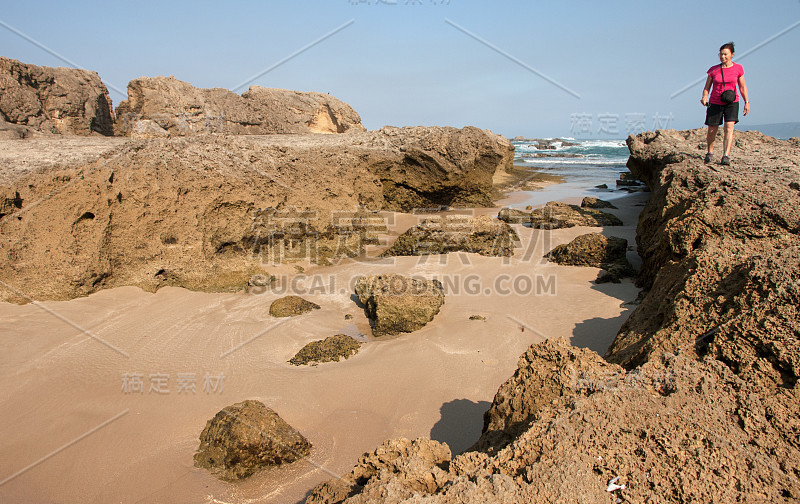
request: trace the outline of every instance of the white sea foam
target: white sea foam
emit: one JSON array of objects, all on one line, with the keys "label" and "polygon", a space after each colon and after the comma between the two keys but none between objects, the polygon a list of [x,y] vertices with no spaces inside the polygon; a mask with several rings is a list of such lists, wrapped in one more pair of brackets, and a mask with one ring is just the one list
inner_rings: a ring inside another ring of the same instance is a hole
[{"label": "white sea foam", "polygon": [[617,140],[586,140],[581,142],[581,147],[592,148],[623,148],[627,147],[625,141]]},{"label": "white sea foam", "polygon": [[621,165],[625,165],[627,161],[627,157],[623,158],[610,159],[586,158],[557,158],[522,158],[522,161],[529,164],[550,165],[580,165],[595,166],[600,165],[604,166]]}]

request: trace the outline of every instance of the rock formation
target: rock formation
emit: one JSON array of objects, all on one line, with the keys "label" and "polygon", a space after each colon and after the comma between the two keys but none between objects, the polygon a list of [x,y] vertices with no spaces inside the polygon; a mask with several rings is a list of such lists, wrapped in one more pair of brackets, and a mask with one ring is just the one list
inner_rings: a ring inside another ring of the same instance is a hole
[{"label": "rock formation", "polygon": [[332,504],[347,501],[353,503],[388,502],[399,502],[413,497],[417,494],[430,494],[440,488],[448,480],[446,469],[451,457],[450,450],[444,445],[435,441],[420,439],[414,440],[398,439],[387,441],[371,453],[364,454],[350,473],[337,480],[332,480],[319,486],[307,500],[306,504]]},{"label": "rock formation", "polygon": [[[88,135],[95,133],[108,136],[114,134],[111,101],[107,89],[96,72],[78,69],[44,67],[26,64],[13,59],[0,57],[0,120],[17,126],[14,130],[19,138],[26,136],[25,129],[52,134]],[[2,133],[13,130],[10,126],[0,127],[0,136],[13,138],[11,133]]]},{"label": "rock formation", "polygon": [[29,141],[37,142],[35,151],[24,154],[35,169],[19,171],[15,159],[2,152],[0,172],[0,277],[23,293],[0,288],[0,298],[24,303],[34,299],[67,299],[115,286],[134,285],[151,291],[167,285],[214,291],[243,289],[253,275],[267,275],[271,264],[307,259],[324,265],[337,258],[361,255],[365,245],[378,243],[378,234],[387,230],[384,220],[373,211],[381,209],[412,209],[406,205],[455,205],[478,201],[490,204],[494,170],[504,168],[514,155],[507,140],[476,128],[430,128],[414,127],[341,135],[284,135],[250,136],[203,135],[181,138],[130,140],[77,167],[58,166],[64,148],[60,143],[31,140],[9,143],[22,149]]},{"label": "rock formation", "polygon": [[588,226],[593,227],[616,226],[622,225],[621,220],[614,215],[590,208],[582,208],[578,206],[560,202],[551,201],[541,208],[534,209],[530,211],[524,211],[517,209],[505,208],[501,209],[498,215],[499,219],[509,223],[528,224],[535,228],[557,229],[578,226]]},{"label": "rock formation", "polygon": [[312,446],[302,435],[286,423],[279,415],[259,401],[247,400],[227,407],[216,414],[214,418],[208,421],[200,436],[200,445],[194,456],[194,465],[210,470],[217,477],[224,480],[236,480],[245,478],[262,468],[290,463],[309,455]]},{"label": "rock formation", "polygon": [[441,205],[450,206],[493,206],[492,189],[492,177],[496,170],[510,171],[513,167],[514,145],[504,137],[473,127],[466,127],[460,130],[450,127],[413,127],[405,128],[385,127],[378,131],[381,142],[386,142],[403,155],[394,162],[374,164],[372,172],[381,179],[384,196],[390,209],[407,211],[417,208],[428,208]]},{"label": "rock formation", "polygon": [[[158,128],[170,136],[185,136],[211,133],[257,135],[263,134],[336,133],[365,131],[359,115],[348,105],[327,94],[315,92],[303,92],[254,86],[240,96],[223,88],[200,89],[171,76],[167,77],[144,77],[133,80],[128,84],[128,98],[117,107],[117,132],[122,135],[141,136],[141,130],[160,134]],[[149,121],[145,127],[140,121]]]},{"label": "rock formation", "polygon": [[289,362],[294,365],[303,365],[311,363],[322,363],[334,361],[337,362],[341,359],[347,359],[359,352],[362,343],[345,334],[339,334],[320,340],[311,342],[302,348]]},{"label": "rock formation", "polygon": [[376,275],[359,277],[355,286],[355,292],[373,324],[373,335],[377,336],[397,334],[404,332],[412,332],[421,328],[431,321],[444,303],[444,293],[442,284],[437,280],[425,280],[406,277],[396,274],[390,275]]},{"label": "rock formation", "polygon": [[383,252],[382,256],[415,256],[431,254],[443,254],[459,251],[475,253],[486,256],[511,256],[519,239],[516,233],[507,223],[485,216],[448,215],[443,217],[435,217],[426,219],[409,229],[397,238],[390,248]]},{"label": "rock formation", "polygon": [[[608,358],[627,367],[635,366],[658,354],[696,344],[700,353],[717,352],[717,346],[733,338],[740,354],[757,340],[759,350],[746,351],[762,354],[766,365],[787,379],[798,374],[786,342],[775,342],[792,332],[781,335],[768,328],[792,328],[797,334],[797,317],[786,311],[799,292],[795,276],[798,266],[796,258],[800,244],[800,208],[797,204],[798,192],[790,186],[800,181],[798,141],[779,141],[755,132],[737,133],[733,166],[703,165],[699,160],[705,143],[701,132],[662,132],[629,138],[629,145],[632,155],[628,164],[632,172],[647,183],[653,193],[640,217],[637,240],[643,264],[640,282],[651,294],[630,317],[609,350]],[[734,335],[747,333],[747,338],[737,341]],[[751,369],[748,363],[741,371]]]},{"label": "rock formation", "polygon": [[580,206],[583,208],[587,208],[598,209],[605,208],[616,209],[617,207],[610,202],[593,197],[584,197],[582,201]]},{"label": "rock formation", "polygon": [[[640,219],[637,239],[644,263],[639,279],[645,289],[643,300],[620,331],[605,360],[594,353],[551,340],[532,346],[521,358],[516,372],[499,390],[485,418],[483,435],[474,447],[433,471],[430,463],[409,464],[401,470],[365,478],[360,485],[372,495],[392,496],[391,502],[518,502],[541,503],[594,502],[749,502],[792,503],[800,500],[800,425],[795,414],[800,408],[797,379],[800,360],[800,210],[796,204],[800,183],[800,140],[780,141],[752,132],[737,134],[732,167],[703,165],[705,130],[680,132],[660,131],[628,138],[631,171],[647,183],[653,194]],[[318,486],[307,502],[365,502],[359,492],[334,492],[331,483]],[[410,495],[401,491],[403,482],[432,475],[435,483]],[[403,453],[404,460],[418,460],[424,451]]]},{"label": "rock formation", "polygon": [[13,140],[26,138],[32,135],[32,131],[29,127],[21,125],[9,123],[5,121],[0,116],[0,140]]},{"label": "rock formation", "polygon": [[616,237],[607,237],[599,233],[589,233],[577,237],[567,244],[559,245],[544,256],[556,263],[564,265],[597,267],[605,269],[606,273],[598,277],[598,282],[619,282],[621,278],[633,276],[635,272],[627,257],[627,240]]},{"label": "rock formation", "polygon": [[320,309],[320,306],[315,303],[306,300],[298,296],[290,295],[274,300],[271,304],[269,310],[269,314],[274,317],[288,317],[300,315],[310,312],[316,309]]}]

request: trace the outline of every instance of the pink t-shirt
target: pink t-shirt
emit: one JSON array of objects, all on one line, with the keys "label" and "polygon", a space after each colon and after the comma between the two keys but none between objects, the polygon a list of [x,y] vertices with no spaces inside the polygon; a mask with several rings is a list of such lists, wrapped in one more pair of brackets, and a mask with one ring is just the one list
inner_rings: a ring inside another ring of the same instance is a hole
[{"label": "pink t-shirt", "polygon": [[713,78],[712,90],[709,99],[709,103],[720,105],[724,105],[721,99],[722,92],[726,90],[734,90],[735,96],[735,102],[739,102],[739,97],[737,89],[736,90],[739,77],[744,75],[744,69],[739,63],[733,63],[731,67],[724,69],[724,75],[725,85],[723,90],[721,68],[719,64],[712,66],[706,73]]}]

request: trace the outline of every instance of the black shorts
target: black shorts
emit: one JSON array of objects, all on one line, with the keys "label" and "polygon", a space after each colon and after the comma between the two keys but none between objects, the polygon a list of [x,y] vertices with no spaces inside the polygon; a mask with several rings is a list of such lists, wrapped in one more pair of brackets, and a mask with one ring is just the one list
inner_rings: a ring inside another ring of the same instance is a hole
[{"label": "black shorts", "polygon": [[739,102],[737,101],[726,105],[708,104],[705,124],[709,126],[717,126],[723,124],[723,117],[725,122],[731,122],[738,123]]}]

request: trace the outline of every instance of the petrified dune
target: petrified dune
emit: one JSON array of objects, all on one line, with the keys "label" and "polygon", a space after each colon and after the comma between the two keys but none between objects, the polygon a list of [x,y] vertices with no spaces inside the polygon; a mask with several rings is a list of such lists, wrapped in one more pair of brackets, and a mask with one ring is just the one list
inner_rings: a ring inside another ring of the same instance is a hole
[{"label": "petrified dune", "polygon": [[[3,171],[11,174],[0,187],[0,274],[11,286],[24,287],[25,297],[3,290],[4,300],[63,299],[88,294],[102,288],[132,284],[150,291],[167,284],[205,290],[243,289],[252,275],[264,273],[265,264],[308,258],[318,262],[360,254],[365,244],[373,243],[383,222],[372,211],[383,209],[407,210],[438,205],[491,205],[492,178],[497,168],[504,169],[513,159],[513,146],[504,138],[476,128],[386,128],[377,131],[342,135],[283,135],[249,136],[207,135],[162,139],[133,140],[107,151],[94,161],[63,168],[48,149],[60,149],[60,141],[40,142],[36,155],[44,159],[27,171],[3,166]],[[8,147],[25,146],[25,140],[7,142]]]}]

